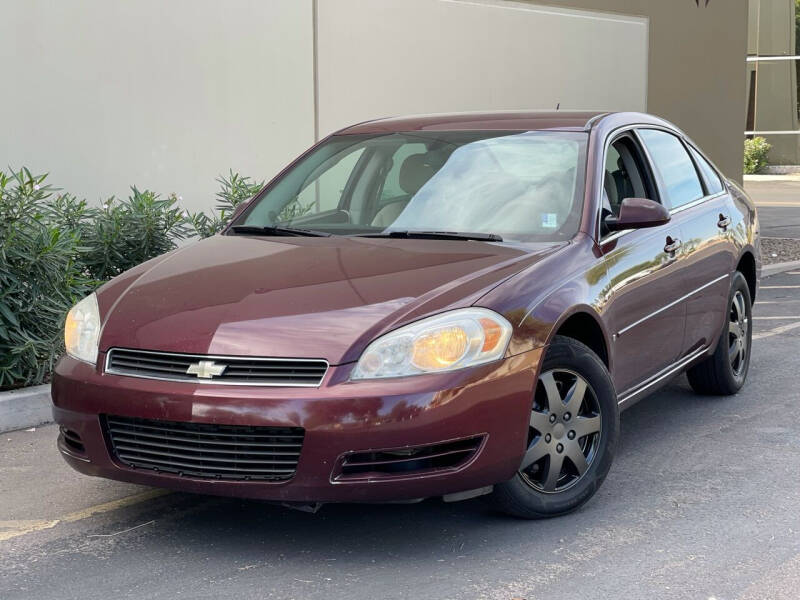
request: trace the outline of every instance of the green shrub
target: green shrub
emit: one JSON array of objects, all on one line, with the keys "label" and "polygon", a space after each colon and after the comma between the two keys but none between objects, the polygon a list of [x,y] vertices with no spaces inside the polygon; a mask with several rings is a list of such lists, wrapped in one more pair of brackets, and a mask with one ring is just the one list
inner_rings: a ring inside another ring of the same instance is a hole
[{"label": "green shrub", "polygon": [[[50,202],[55,190],[44,182],[46,175],[34,176],[26,169],[7,174],[0,170],[0,389],[44,382],[63,350],[63,321],[69,308],[92,289],[93,283],[83,272],[76,258],[81,251],[79,225],[85,218],[85,207],[63,195]],[[63,215],[69,215],[67,221],[60,221]]]},{"label": "green shrub", "polygon": [[173,249],[186,237],[207,237],[221,231],[236,207],[253,196],[264,185],[230,170],[229,177],[218,177],[221,189],[216,195],[216,212],[210,215],[200,212],[188,215],[182,211],[174,194],[164,197],[148,190],[141,191],[134,186],[128,199],[111,198],[100,207],[94,207],[68,193],[62,193],[45,182],[47,175],[34,175],[24,168],[17,172],[0,172],[0,389],[32,385],[46,381],[63,349],[63,325],[66,313],[75,303],[105,281],[143,262]]},{"label": "green shrub", "polygon": [[767,156],[772,146],[762,137],[755,137],[744,141],[744,174],[754,174],[760,172],[767,164]]},{"label": "green shrub", "polygon": [[237,207],[251,198],[264,186],[264,182],[257,182],[246,176],[242,176],[229,169],[229,177],[220,176],[216,180],[220,185],[220,189],[216,195],[215,213],[208,215],[202,212],[189,214],[186,219],[194,235],[201,238],[205,238],[220,232],[225,226]]},{"label": "green shrub", "polygon": [[177,198],[174,194],[164,198],[149,190],[139,191],[134,185],[130,198],[119,200],[113,197],[106,201],[100,209],[91,209],[88,222],[82,229],[82,243],[85,248],[80,259],[90,275],[99,280],[109,279],[145,261],[174,249],[177,241],[186,237],[187,227],[184,214],[177,204]]}]

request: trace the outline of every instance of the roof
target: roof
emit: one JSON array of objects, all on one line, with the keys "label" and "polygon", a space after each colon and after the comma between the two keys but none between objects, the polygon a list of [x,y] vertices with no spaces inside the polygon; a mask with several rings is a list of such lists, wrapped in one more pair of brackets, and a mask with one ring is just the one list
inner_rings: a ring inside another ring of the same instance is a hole
[{"label": "roof", "polygon": [[593,119],[609,113],[599,112],[569,111],[504,111],[500,112],[471,112],[408,116],[371,120],[348,127],[336,132],[340,134],[362,134],[385,133],[408,131],[439,131],[522,130],[527,131],[540,130],[583,131],[589,128]]}]

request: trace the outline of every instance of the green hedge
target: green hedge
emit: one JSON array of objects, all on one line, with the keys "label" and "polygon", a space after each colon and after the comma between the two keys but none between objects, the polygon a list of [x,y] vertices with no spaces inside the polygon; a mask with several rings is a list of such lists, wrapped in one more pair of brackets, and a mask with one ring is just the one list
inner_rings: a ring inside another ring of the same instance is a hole
[{"label": "green hedge", "polygon": [[755,137],[744,141],[744,174],[755,174],[761,171],[768,163],[767,159],[768,154],[772,147],[764,137]]},{"label": "green hedge", "polygon": [[133,187],[127,199],[111,198],[97,208],[49,185],[46,175],[34,175],[25,167],[18,171],[0,172],[0,390],[47,382],[56,361],[63,351],[63,324],[66,313],[73,304],[107,280],[142,262],[175,248],[180,240],[193,237],[207,237],[220,231],[237,205],[253,196],[264,184],[230,171],[229,177],[220,177],[216,209],[212,214],[184,212],[179,206],[175,194],[163,197],[151,191]]}]

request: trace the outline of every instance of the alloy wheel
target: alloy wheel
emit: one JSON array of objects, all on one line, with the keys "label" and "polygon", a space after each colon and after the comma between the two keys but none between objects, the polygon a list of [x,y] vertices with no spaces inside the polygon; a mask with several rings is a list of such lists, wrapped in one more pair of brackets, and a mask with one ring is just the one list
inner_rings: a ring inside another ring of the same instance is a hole
[{"label": "alloy wheel", "polygon": [[728,351],[729,359],[734,376],[737,378],[741,377],[747,364],[749,320],[747,315],[744,294],[740,291],[736,291],[731,304],[728,329]]},{"label": "alloy wheel", "polygon": [[520,476],[525,483],[540,492],[551,493],[561,492],[575,485],[585,474],[596,457],[601,433],[601,417],[599,404],[596,395],[585,379],[573,371],[562,369],[554,369],[541,374],[538,382],[530,419],[528,446],[520,470]]}]

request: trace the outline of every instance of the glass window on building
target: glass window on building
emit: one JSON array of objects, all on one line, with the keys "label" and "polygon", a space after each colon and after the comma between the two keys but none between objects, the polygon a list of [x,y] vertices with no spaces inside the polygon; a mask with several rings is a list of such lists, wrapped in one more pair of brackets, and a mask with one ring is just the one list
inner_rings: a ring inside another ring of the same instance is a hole
[{"label": "glass window on building", "polygon": [[770,164],[800,165],[800,124],[798,117],[800,110],[798,87],[800,80],[800,0],[749,0],[747,110],[746,137],[763,136],[772,146],[769,157]]}]

